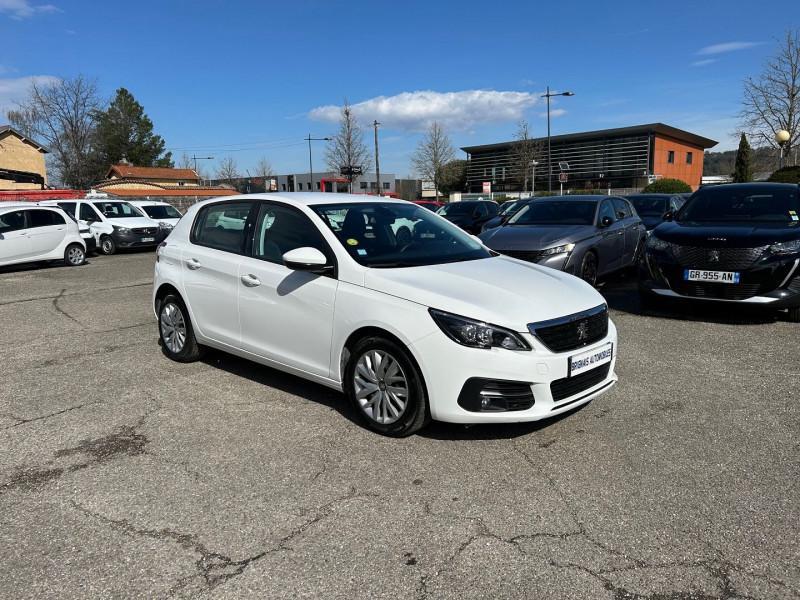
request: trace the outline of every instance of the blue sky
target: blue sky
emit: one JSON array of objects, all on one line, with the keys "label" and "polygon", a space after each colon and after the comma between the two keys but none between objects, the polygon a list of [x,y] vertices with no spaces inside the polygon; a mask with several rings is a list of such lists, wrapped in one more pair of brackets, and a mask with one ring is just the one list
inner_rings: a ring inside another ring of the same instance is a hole
[{"label": "blue sky", "polygon": [[[787,30],[800,26],[787,20],[800,14],[796,0],[769,0],[757,6],[743,0],[648,2],[613,2],[505,0],[501,2],[361,1],[337,2],[313,0],[277,1],[140,0],[136,3],[92,2],[85,0],[0,0],[0,124],[6,124],[4,112],[26,93],[32,79],[73,77],[80,73],[96,79],[102,94],[110,99],[118,87],[126,87],[142,105],[176,160],[183,154],[215,157],[203,165],[211,174],[219,158],[234,157],[243,175],[265,156],[281,174],[308,172],[308,136],[322,138],[337,132],[339,109],[346,97],[364,129],[366,144],[374,146],[372,121],[379,120],[380,171],[402,177],[414,175],[409,158],[433,119],[441,123],[456,148],[511,140],[521,119],[527,119],[536,138],[547,133],[545,91],[574,91],[575,96],[551,99],[551,130],[553,135],[662,122],[719,141],[714,150],[735,149],[743,79],[757,76]],[[311,142],[315,171],[323,171],[324,141]]]}]

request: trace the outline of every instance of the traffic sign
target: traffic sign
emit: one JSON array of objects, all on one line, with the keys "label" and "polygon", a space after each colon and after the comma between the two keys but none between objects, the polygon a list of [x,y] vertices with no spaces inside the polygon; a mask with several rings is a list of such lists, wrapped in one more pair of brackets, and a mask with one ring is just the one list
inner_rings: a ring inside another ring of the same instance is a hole
[{"label": "traffic sign", "polygon": [[559,181],[562,183],[564,183],[568,181],[568,177],[567,173],[562,172],[559,176]]}]

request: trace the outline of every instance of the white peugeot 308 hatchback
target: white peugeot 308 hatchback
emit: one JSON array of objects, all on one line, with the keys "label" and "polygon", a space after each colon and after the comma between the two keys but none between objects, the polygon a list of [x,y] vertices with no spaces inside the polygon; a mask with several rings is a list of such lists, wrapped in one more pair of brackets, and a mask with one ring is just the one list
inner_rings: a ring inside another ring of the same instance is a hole
[{"label": "white peugeot 308 hatchback", "polygon": [[194,361],[210,346],[344,391],[363,424],[385,435],[402,436],[415,432],[431,419],[457,423],[500,423],[533,421],[571,410],[612,388],[618,338],[602,295],[577,277],[494,253],[469,234],[434,213],[405,201],[343,194],[295,193],[247,195],[213,199],[193,205],[157,250],[152,299],[164,354],[175,361]]}]

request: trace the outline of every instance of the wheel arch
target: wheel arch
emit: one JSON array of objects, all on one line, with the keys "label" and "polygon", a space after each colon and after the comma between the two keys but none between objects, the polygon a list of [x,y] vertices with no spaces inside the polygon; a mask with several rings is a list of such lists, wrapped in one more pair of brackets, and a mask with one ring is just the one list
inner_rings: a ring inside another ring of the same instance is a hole
[{"label": "wheel arch", "polygon": [[168,294],[173,294],[184,300],[181,294],[176,287],[168,283],[163,283],[157,290],[154,297],[154,309],[157,315],[159,310],[161,302]]}]

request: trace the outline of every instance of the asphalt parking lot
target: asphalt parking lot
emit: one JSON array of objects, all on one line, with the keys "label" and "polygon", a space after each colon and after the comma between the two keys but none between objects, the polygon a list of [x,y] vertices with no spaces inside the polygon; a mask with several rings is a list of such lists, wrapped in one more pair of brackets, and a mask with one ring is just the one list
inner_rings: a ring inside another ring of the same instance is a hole
[{"label": "asphalt parking lot", "polygon": [[344,397],[328,389],[218,352],[195,364],[177,364],[162,356],[150,300],[154,254],[150,251],[89,258],[88,265],[0,270],[0,315],[3,376],[0,397],[0,598],[598,598],[623,599],[800,598],[800,422],[798,418],[800,326],[774,315],[687,306],[654,315],[640,310],[633,277],[621,275],[601,285],[619,331],[618,386],[588,405],[553,421],[527,425],[464,427],[434,423],[417,435],[401,440],[380,437],[357,425]]}]

